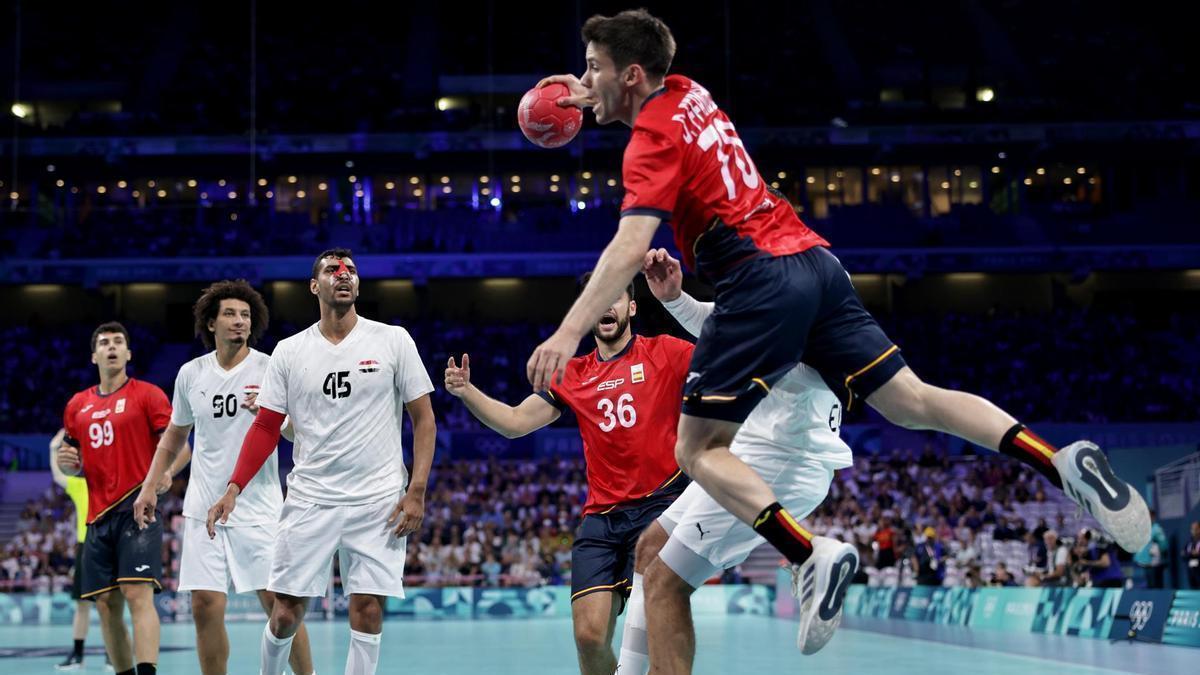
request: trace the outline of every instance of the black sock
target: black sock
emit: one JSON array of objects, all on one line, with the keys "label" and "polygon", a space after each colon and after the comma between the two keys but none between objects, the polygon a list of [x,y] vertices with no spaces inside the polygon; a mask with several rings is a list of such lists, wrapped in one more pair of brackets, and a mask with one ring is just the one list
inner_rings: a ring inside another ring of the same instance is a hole
[{"label": "black sock", "polygon": [[136,670],[131,668],[131,669],[117,673],[116,675],[137,675]]},{"label": "black sock", "polygon": [[82,657],[84,648],[84,640],[76,639],[73,645],[73,655],[77,656]]},{"label": "black sock", "polygon": [[1008,430],[1002,439],[998,449],[1001,453],[1014,458],[1036,469],[1056,487],[1061,490],[1063,486],[1058,471],[1053,464],[1051,459],[1058,449],[1035,434],[1022,424],[1018,423]]},{"label": "black sock", "polygon": [[792,563],[799,565],[808,560],[812,553],[812,534],[799,525],[797,521],[776,501],[762,511],[755,520],[753,529],[762,536]]},{"label": "black sock", "polygon": [[138,663],[136,667],[136,675],[156,675],[156,665],[152,663]]}]

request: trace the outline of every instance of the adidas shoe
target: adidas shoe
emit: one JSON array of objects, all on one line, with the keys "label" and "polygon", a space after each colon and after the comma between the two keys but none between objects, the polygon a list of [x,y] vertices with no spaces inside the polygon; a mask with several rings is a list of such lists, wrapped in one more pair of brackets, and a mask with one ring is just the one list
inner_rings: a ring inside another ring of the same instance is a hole
[{"label": "adidas shoe", "polygon": [[809,655],[817,652],[831,639],[841,621],[844,596],[858,568],[859,561],[856,549],[851,545],[825,537],[818,536],[813,538],[813,555],[801,566],[792,565],[793,581],[793,595],[798,598],[800,607],[800,622],[797,644],[803,654]]},{"label": "adidas shoe", "polygon": [[1141,550],[1150,540],[1151,524],[1147,505],[1138,491],[1115,475],[1104,453],[1092,442],[1078,441],[1058,451],[1051,460],[1060,474],[1065,493],[1083,509],[1093,516],[1105,531],[1122,548],[1131,553]]}]

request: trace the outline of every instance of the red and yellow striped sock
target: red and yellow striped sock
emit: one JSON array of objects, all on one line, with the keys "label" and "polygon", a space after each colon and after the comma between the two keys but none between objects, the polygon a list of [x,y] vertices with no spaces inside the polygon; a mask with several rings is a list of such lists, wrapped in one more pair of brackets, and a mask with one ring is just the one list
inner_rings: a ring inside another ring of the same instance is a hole
[{"label": "red and yellow striped sock", "polygon": [[752,527],[793,564],[802,564],[812,556],[812,541],[813,535],[800,525],[779,503],[775,502],[764,509],[755,520]]},{"label": "red and yellow striped sock", "polygon": [[1062,490],[1062,485],[1059,473],[1051,461],[1058,449],[1034,433],[1022,424],[1017,423],[1003,436],[998,450],[1003,454],[1017,459],[1041,472],[1052,484]]}]

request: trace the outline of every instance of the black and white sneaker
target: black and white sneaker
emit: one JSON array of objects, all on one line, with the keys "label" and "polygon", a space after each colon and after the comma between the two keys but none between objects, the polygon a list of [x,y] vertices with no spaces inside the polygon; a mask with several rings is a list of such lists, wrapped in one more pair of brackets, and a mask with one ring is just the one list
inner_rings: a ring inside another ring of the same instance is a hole
[{"label": "black and white sneaker", "polygon": [[1059,472],[1066,494],[1096,519],[1109,536],[1122,548],[1131,553],[1136,553],[1148,543],[1151,535],[1151,524],[1148,508],[1140,493],[1115,475],[1104,453],[1093,442],[1077,441],[1055,453],[1052,462]]},{"label": "black and white sneaker", "polygon": [[67,656],[65,660],[55,666],[55,669],[59,671],[66,671],[79,670],[83,668],[83,660],[82,655],[72,653]]},{"label": "black and white sneaker", "polygon": [[831,639],[841,621],[844,596],[858,568],[859,561],[856,549],[851,545],[825,537],[818,536],[813,538],[813,555],[801,566],[792,565],[793,583],[793,595],[799,599],[800,622],[797,640],[797,645],[805,656],[816,653]]}]

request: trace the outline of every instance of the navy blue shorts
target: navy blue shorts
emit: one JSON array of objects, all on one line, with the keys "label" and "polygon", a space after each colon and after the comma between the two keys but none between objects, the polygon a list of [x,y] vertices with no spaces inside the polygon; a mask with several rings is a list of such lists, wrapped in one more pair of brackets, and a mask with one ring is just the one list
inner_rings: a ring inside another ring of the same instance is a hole
[{"label": "navy blue shorts", "polygon": [[[798,254],[776,257],[762,255],[734,262],[730,269],[708,276],[717,278],[714,313],[704,323],[685,383],[683,413],[698,417],[742,423],[773,385],[801,361],[818,371],[831,390],[850,408],[855,399],[865,399],[906,365],[898,350],[872,316],[866,311],[841,263],[826,248],[816,247]],[[717,226],[698,243],[719,248],[728,228]],[[702,251],[697,252],[702,272],[705,267]]]},{"label": "navy blue shorts", "polygon": [[[161,513],[156,510],[155,521],[140,531],[134,521],[132,512],[116,510],[104,515],[88,526],[82,562],[81,598],[94,601],[100,595],[125,583],[151,583],[156,593],[161,591],[163,534]],[[133,494],[127,500],[134,499]]]},{"label": "navy blue shorts", "polygon": [[639,535],[666,510],[678,495],[672,494],[619,510],[585,516],[578,528],[572,550],[572,602],[591,593],[604,591],[618,593],[625,600],[632,590],[636,545]]}]

